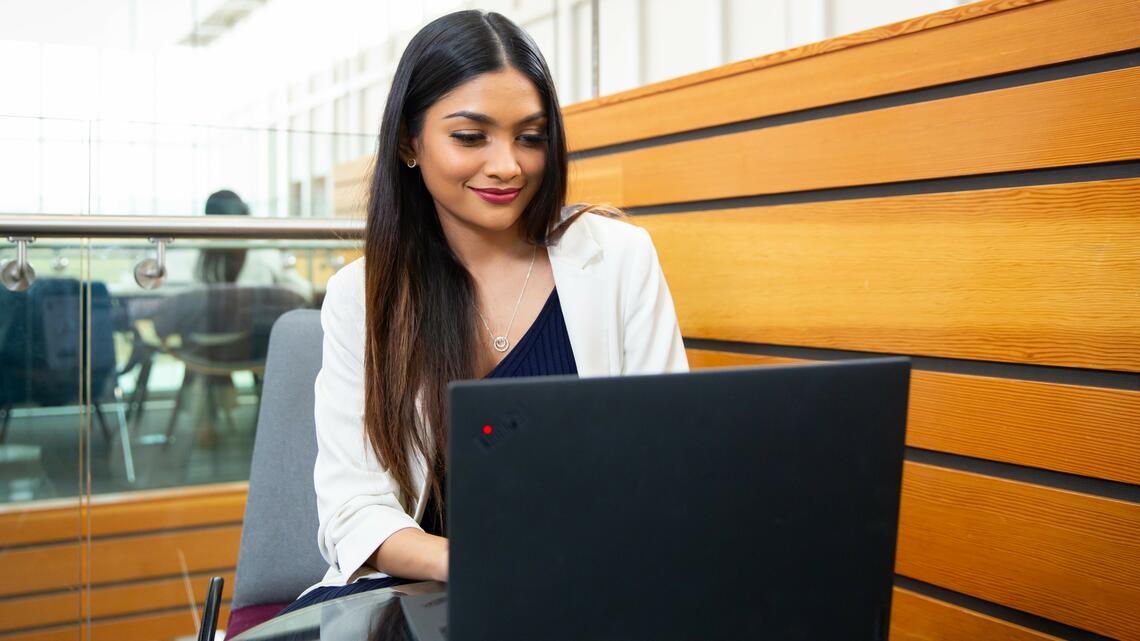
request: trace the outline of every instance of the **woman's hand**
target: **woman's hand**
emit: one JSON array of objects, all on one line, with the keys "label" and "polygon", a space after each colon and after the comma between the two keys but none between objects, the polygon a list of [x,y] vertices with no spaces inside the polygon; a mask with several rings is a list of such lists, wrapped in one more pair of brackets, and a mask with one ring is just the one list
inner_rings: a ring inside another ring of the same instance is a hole
[{"label": "woman's hand", "polygon": [[433,535],[414,528],[405,528],[394,533],[378,548],[371,558],[371,565],[380,571],[391,576],[414,580],[430,580],[447,582],[449,574],[449,553],[448,542],[446,538]]}]

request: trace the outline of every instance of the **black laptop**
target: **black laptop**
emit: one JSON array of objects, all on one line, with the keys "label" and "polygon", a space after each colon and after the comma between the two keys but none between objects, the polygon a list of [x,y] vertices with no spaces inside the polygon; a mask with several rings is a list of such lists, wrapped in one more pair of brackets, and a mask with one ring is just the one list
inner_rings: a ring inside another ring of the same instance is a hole
[{"label": "black laptop", "polygon": [[583,379],[564,377],[470,381],[451,385],[447,520],[450,543],[450,581],[445,599],[425,597],[404,602],[410,626],[420,641],[588,640],[797,639],[886,640],[888,632],[910,366],[906,358],[884,358],[808,365],[707,370],[684,374]]}]

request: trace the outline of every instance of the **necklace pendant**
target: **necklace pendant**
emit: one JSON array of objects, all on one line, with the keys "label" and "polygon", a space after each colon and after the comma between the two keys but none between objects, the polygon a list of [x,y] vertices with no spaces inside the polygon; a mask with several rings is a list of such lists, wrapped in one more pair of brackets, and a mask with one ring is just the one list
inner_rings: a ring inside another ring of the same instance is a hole
[{"label": "necklace pendant", "polygon": [[496,351],[501,352],[506,352],[510,345],[509,341],[506,336],[496,336],[493,341],[493,346]]}]

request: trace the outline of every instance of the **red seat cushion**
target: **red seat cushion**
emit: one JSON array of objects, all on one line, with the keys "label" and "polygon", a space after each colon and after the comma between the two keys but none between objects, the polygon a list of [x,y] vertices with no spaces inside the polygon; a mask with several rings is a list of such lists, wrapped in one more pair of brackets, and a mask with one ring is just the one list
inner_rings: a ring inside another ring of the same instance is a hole
[{"label": "red seat cushion", "polygon": [[226,626],[226,640],[231,639],[245,631],[268,620],[290,604],[289,602],[247,606],[231,610]]}]

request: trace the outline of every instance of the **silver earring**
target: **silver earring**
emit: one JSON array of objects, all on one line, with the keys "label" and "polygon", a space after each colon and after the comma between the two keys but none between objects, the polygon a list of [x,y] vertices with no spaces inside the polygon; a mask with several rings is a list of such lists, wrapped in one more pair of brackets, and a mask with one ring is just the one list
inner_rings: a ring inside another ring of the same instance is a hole
[{"label": "silver earring", "polygon": [[414,168],[417,166],[417,162],[415,158],[413,158],[410,160],[406,162],[408,168]]}]

